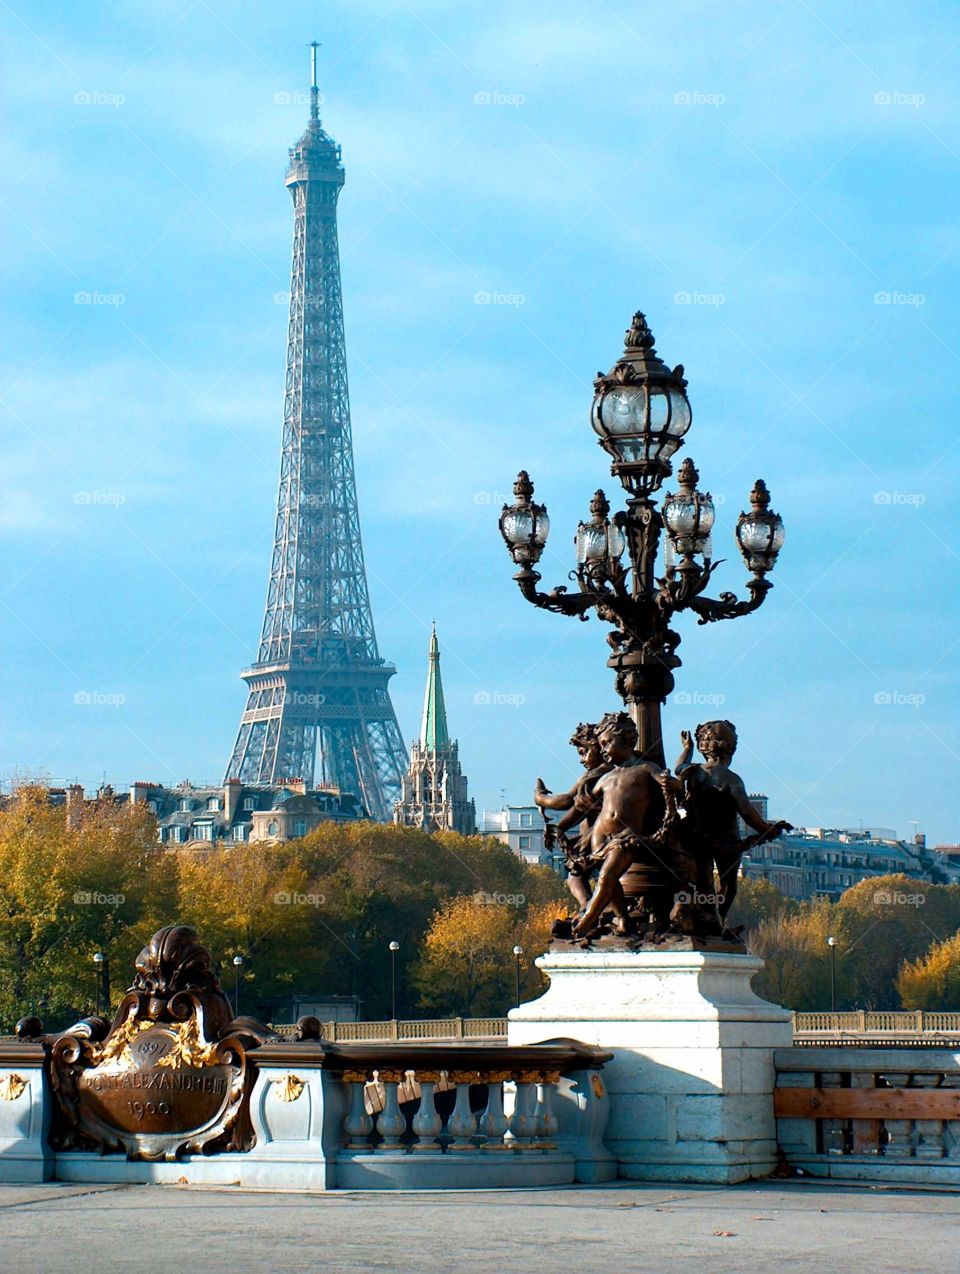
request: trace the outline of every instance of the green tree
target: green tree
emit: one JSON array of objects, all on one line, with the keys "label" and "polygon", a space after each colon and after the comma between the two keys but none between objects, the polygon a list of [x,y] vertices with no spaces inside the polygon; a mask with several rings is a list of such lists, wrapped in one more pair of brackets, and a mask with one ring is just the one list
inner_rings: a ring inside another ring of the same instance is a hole
[{"label": "green tree", "polygon": [[506,898],[522,912],[535,904],[565,897],[562,880],[549,869],[529,866],[496,839],[445,832],[432,835],[415,829],[369,823],[339,824],[322,823],[301,842],[304,866],[312,889],[326,900],[313,917],[314,940],[332,955],[323,989],[326,993],[359,994],[367,1018],[390,1016],[390,941],[397,941],[398,1013],[408,1016],[420,1011],[418,987],[413,975],[431,919],[443,903],[457,897]]}]

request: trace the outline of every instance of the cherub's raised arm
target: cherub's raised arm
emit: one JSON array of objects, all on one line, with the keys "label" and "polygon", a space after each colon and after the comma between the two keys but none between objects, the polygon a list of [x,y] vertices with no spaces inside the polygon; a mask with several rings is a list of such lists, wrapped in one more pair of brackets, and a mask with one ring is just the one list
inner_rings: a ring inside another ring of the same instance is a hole
[{"label": "cherub's raised arm", "polygon": [[690,731],[684,730],[681,733],[682,750],[675,765],[675,773],[679,774],[683,770],[687,768],[692,762],[693,750],[693,739]]},{"label": "cherub's raised arm", "polygon": [[564,833],[599,811],[601,801],[594,789],[595,782],[609,771],[609,766],[605,765],[590,772],[580,779],[575,789],[575,799],[570,810],[556,824],[557,830]]},{"label": "cherub's raised arm", "polygon": [[766,838],[772,838],[781,832],[792,828],[791,824],[781,820],[774,822],[770,822],[764,819],[750,801],[741,777],[731,772],[729,776],[730,782],[729,790],[735,801],[738,812],[745,823]]},{"label": "cherub's raised arm", "polygon": [[534,802],[540,809],[561,810],[570,810],[576,802],[578,786],[567,792],[559,793],[551,793],[539,777],[536,781],[534,796]]}]

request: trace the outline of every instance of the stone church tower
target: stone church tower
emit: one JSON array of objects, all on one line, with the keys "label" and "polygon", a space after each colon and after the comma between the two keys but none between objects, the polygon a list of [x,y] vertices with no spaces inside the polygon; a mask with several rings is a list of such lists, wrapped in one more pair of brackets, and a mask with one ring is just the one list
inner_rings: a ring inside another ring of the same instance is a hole
[{"label": "stone church tower", "polygon": [[468,796],[467,780],[461,770],[457,742],[449,737],[440,670],[438,642],[434,626],[429,647],[429,661],[420,737],[412,746],[408,771],[402,780],[401,799],[394,805],[394,823],[429,831],[452,830],[468,835],[476,834],[475,804]]}]

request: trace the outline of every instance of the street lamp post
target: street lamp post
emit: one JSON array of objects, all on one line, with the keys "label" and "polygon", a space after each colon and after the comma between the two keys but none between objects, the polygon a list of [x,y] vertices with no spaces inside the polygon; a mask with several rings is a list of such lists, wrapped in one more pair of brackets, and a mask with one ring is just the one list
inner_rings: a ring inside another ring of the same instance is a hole
[{"label": "street lamp post", "polygon": [[516,977],[515,981],[516,985],[515,1002],[516,1007],[519,1008],[521,1000],[521,958],[523,954],[523,948],[516,944],[513,949],[513,954],[515,958],[515,971]]},{"label": "street lamp post", "polygon": [[836,950],[838,943],[838,939],[834,936],[827,936],[827,943],[830,950],[831,960],[831,978],[830,982],[831,994],[831,1012],[836,1012]]},{"label": "street lamp post", "polygon": [[235,990],[234,1013],[235,1017],[239,1018],[239,998],[241,970],[244,964],[244,957],[238,953],[233,959],[233,964],[235,971]]},{"label": "street lamp post", "polygon": [[[716,600],[703,595],[716,567],[711,536],[716,511],[710,494],[698,491],[699,474],[689,457],[679,468],[677,492],[666,494],[659,510],[653,497],[672,470],[671,457],[682,446],[692,420],[682,365],[669,370],[657,354],[644,314],[637,312],[626,335],[624,352],[609,373],[597,376],[590,422],[612,461],[611,470],[627,492],[626,509],[611,516],[606,494],[598,490],[590,503],[590,520],[579,523],[575,540],[574,592],[564,584],[544,593],[537,588],[542,577],[536,568],[550,532],[547,509],[533,500],[534,487],[526,471],[521,471],[514,486],[515,504],[503,506],[499,528],[518,571],[514,578],[527,601],[541,608],[586,620],[591,609],[613,629],[607,638],[612,651],[607,663],[615,674],[617,691],[628,706],[639,733],[638,750],[649,760],[665,765],[660,709],[673,687],[680,636],[669,627],[674,613],[691,609],[703,624],[747,614],[761,606],[772,585],[766,576],[773,568],[784,539],[783,520],[769,508],[770,496],[764,481],[758,479],[750,494],[750,511],[739,514],[735,540],[750,573],[747,601],[725,591]],[[662,566],[656,564],[662,534],[666,537]]]},{"label": "street lamp post", "polygon": [[95,966],[96,990],[96,1015],[101,1015],[102,1001],[101,987],[102,981],[102,973],[107,958],[104,952],[98,951],[94,954],[93,959]]},{"label": "street lamp post", "polygon": [[391,957],[391,1021],[395,1022],[397,1018],[396,1005],[396,956],[399,949],[399,943],[395,941],[391,941],[389,945],[389,949]]}]

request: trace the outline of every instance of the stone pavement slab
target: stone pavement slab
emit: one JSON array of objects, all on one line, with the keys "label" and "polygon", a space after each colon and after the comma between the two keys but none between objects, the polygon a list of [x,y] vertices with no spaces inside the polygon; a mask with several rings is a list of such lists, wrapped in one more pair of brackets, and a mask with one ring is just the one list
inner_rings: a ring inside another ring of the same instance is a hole
[{"label": "stone pavement slab", "polygon": [[100,1274],[105,1271],[256,1271],[365,1271],[428,1274],[552,1274],[573,1269],[589,1274],[710,1270],[710,1274],[804,1272],[957,1274],[960,1269],[960,1194],[764,1181],[729,1187],[636,1185],[486,1192],[349,1193],[302,1194],[217,1188],[137,1186],[68,1186],[0,1187],[0,1269],[27,1274]]}]

